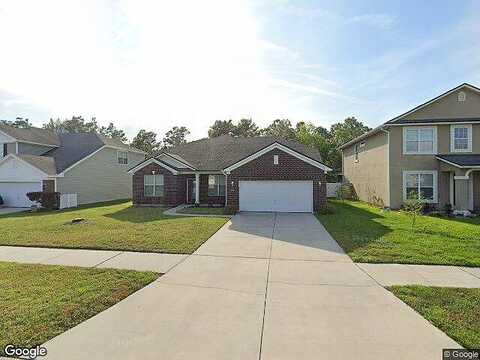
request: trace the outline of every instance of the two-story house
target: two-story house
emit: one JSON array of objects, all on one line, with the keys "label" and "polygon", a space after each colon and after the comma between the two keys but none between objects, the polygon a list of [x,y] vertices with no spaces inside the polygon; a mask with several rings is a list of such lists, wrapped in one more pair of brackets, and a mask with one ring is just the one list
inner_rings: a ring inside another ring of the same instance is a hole
[{"label": "two-story house", "polygon": [[398,210],[409,197],[416,196],[440,209],[450,203],[456,210],[480,210],[480,88],[465,83],[389,121],[342,146],[344,179],[353,185],[359,199],[382,206]]},{"label": "two-story house", "polygon": [[26,195],[28,192],[41,191],[55,191],[61,194],[76,194],[77,204],[83,204],[120,199],[131,198],[132,188],[131,176],[126,171],[131,167],[145,160],[145,152],[133,148],[115,139],[109,139],[93,133],[80,133],[76,134],[64,133],[59,134],[43,129],[33,127],[26,129],[20,129],[0,124],[0,194],[6,206],[13,207],[28,207],[32,205]]}]

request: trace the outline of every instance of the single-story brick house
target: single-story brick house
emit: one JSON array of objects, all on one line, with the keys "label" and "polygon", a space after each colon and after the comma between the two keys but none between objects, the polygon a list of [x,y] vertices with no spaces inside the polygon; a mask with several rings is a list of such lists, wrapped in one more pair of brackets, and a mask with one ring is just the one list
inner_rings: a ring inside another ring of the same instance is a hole
[{"label": "single-story brick house", "polygon": [[326,172],[332,170],[324,164],[318,151],[295,142],[269,137],[240,137],[222,136],[220,137],[203,139],[172,148],[142,162],[129,170],[133,177],[133,201],[135,206],[143,206],[192,204],[225,206],[232,211],[314,212],[326,205]]}]

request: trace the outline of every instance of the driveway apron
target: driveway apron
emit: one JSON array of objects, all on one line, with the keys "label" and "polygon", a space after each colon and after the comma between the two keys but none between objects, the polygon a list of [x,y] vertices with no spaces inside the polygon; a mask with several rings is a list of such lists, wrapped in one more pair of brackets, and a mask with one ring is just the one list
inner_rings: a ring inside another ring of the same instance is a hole
[{"label": "driveway apron", "polygon": [[228,360],[329,359],[440,359],[442,348],[454,347],[458,345],[378,284],[348,257],[312,214],[241,213],[235,216],[191,256],[186,258],[158,280],[105,311],[46,343],[48,351],[47,359],[224,359]]}]

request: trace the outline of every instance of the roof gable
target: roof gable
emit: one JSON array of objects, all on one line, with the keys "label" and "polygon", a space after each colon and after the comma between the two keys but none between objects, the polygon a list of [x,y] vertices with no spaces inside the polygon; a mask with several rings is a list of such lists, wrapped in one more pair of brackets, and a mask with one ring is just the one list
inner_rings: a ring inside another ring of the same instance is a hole
[{"label": "roof gable", "polygon": [[59,146],[60,142],[57,135],[53,132],[48,130],[35,127],[25,129],[21,128],[17,128],[0,123],[0,131],[5,134],[9,136],[17,141],[35,144],[53,146]]},{"label": "roof gable", "polygon": [[[445,121],[449,119],[453,120],[464,119],[475,119],[480,120],[480,89],[465,83],[434,98],[385,123],[388,124],[394,124],[407,122],[410,123],[426,121],[439,120]],[[466,96],[465,101],[459,101],[459,93],[463,92]]]}]

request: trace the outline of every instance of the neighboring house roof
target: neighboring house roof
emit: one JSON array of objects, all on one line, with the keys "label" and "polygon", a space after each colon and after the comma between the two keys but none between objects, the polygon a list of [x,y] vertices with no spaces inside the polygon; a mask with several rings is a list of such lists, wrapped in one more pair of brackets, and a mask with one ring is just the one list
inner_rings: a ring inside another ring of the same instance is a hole
[{"label": "neighboring house roof", "polygon": [[476,167],[480,166],[480,154],[454,154],[452,155],[438,155],[436,156],[439,160],[457,167],[464,168]]},{"label": "neighboring house roof", "polygon": [[406,119],[407,116],[457,91],[463,88],[466,88],[480,93],[480,88],[467,83],[464,83],[460,85],[410,110],[388,121],[368,132],[340,146],[341,150],[371,136],[393,125],[414,124],[448,123],[465,123],[480,122],[480,118],[471,118],[449,119]]},{"label": "neighboring house roof", "polygon": [[4,124],[0,123],[0,130],[6,134],[19,141],[24,142],[38,144],[53,146],[59,146],[60,144],[57,134],[51,131],[44,129],[33,127],[26,129],[12,127]]},{"label": "neighboring house roof", "polygon": [[[190,166],[199,171],[220,171],[275,143],[280,144],[304,156],[317,162],[322,163],[322,159],[318,151],[296,142],[270,137],[234,137],[227,135],[218,137],[202,139],[169,149],[165,153]],[[155,157],[158,162],[163,152]],[[141,167],[143,163],[129,170]],[[152,160],[148,158],[146,161]]]},{"label": "neighboring house roof", "polygon": [[[50,135],[50,140],[55,139],[56,143],[53,148],[40,156],[24,154],[17,155],[18,157],[41,170],[49,175],[53,175],[60,174],[92,154],[105,146],[121,150],[144,153],[143,151],[133,148],[117,139],[112,139],[93,133],[54,133],[50,131],[38,128],[18,129],[0,124],[0,131],[1,131],[21,142],[28,138],[27,142],[39,144],[45,144],[37,135],[42,134],[46,140]],[[29,131],[33,132],[30,136],[26,135]]]},{"label": "neighboring house roof", "polygon": [[16,156],[21,159],[33,166],[39,169],[46,174],[53,176],[57,174],[55,164],[55,160],[51,157],[21,154]]}]

